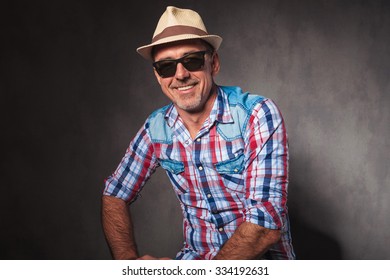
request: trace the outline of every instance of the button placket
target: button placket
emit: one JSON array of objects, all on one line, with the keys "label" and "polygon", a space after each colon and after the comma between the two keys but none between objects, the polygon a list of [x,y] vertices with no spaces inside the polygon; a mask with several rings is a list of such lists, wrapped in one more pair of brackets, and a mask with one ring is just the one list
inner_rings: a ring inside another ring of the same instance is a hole
[{"label": "button placket", "polygon": [[[201,139],[200,137],[198,138],[197,139],[193,141],[193,147],[194,151],[198,151],[202,150],[200,149],[201,143],[200,144],[201,140]],[[200,171],[204,171],[204,168],[200,160],[200,156],[198,157],[194,156],[195,160],[195,164],[198,170]]]},{"label": "button placket", "polygon": [[[202,178],[205,176],[205,169],[201,161],[200,150],[201,152],[201,136],[193,141],[193,143],[192,147],[194,152],[195,165],[199,172],[202,177],[201,181],[202,181],[206,178]],[[211,215],[217,215],[213,219],[218,226],[218,224],[217,220],[219,220],[218,215],[219,211],[212,195],[209,188],[208,183],[204,182],[206,183],[203,187],[203,188],[207,203],[209,204],[210,210]],[[222,233],[223,232],[223,228],[221,227],[219,231]]]}]

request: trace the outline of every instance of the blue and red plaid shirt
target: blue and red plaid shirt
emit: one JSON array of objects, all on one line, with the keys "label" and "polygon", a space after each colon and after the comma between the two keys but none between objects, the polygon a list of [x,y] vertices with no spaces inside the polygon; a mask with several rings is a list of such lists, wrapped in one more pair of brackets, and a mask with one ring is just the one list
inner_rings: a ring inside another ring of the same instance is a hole
[{"label": "blue and red plaid shirt", "polygon": [[130,144],[123,159],[114,173],[106,179],[104,194],[120,198],[129,203],[135,201],[145,183],[157,167],[161,166],[165,169],[180,203],[183,215],[183,225],[185,242],[182,250],[177,254],[176,259],[212,259],[241,223],[248,222],[267,228],[281,230],[282,236],[279,242],[270,248],[263,258],[278,259],[294,259],[287,209],[288,165],[288,151],[286,130],[283,119],[276,105],[269,99],[256,95],[243,94],[239,88],[227,87],[218,87],[218,95],[211,112],[195,139],[192,139],[182,120],[172,104],[157,111],[150,116]]}]

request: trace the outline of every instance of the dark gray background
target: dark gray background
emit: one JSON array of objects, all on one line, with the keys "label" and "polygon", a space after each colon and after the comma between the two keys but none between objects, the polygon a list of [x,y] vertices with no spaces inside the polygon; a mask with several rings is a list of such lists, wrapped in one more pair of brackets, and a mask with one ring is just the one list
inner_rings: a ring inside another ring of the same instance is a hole
[{"label": "dark gray background", "polygon": [[[284,114],[289,135],[291,156],[289,204],[295,247],[299,259],[390,259],[390,208],[389,141],[390,1],[175,1],[81,1],[62,1],[2,1],[1,13],[1,108],[2,130],[0,217],[0,259],[106,259],[110,257],[101,229],[100,218],[100,200],[104,179],[116,168],[129,142],[150,112],[168,102],[160,91],[149,64],[136,54],[135,48],[149,42],[158,19],[168,4],[195,9],[202,15],[210,33],[220,34],[224,39],[220,52],[222,68],[216,82],[225,85],[238,85],[242,88],[274,99]],[[135,217],[136,235],[141,253],[173,257],[182,244],[181,221],[178,203],[163,172],[159,170],[144,189],[143,197],[132,208]]]}]

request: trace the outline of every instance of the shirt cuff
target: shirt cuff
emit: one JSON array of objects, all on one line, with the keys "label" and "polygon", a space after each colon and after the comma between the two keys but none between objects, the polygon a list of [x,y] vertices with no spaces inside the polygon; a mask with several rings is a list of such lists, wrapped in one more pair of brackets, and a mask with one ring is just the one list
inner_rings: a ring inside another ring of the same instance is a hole
[{"label": "shirt cuff", "polygon": [[275,206],[270,202],[259,202],[252,199],[247,199],[247,208],[245,214],[245,221],[270,229],[283,229],[283,223],[281,218],[281,214]]},{"label": "shirt cuff", "polygon": [[112,176],[109,176],[105,181],[105,188],[103,192],[103,195],[112,196],[123,200],[130,204],[134,202],[140,195],[138,192],[133,191],[129,189],[123,185],[117,180]]}]

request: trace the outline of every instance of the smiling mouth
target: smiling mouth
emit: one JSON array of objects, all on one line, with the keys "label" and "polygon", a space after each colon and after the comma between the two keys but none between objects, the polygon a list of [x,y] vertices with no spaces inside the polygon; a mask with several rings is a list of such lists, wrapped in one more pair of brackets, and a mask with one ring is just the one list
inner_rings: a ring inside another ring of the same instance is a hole
[{"label": "smiling mouth", "polygon": [[187,86],[178,87],[176,88],[180,91],[185,91],[193,88],[195,85],[189,85]]}]

